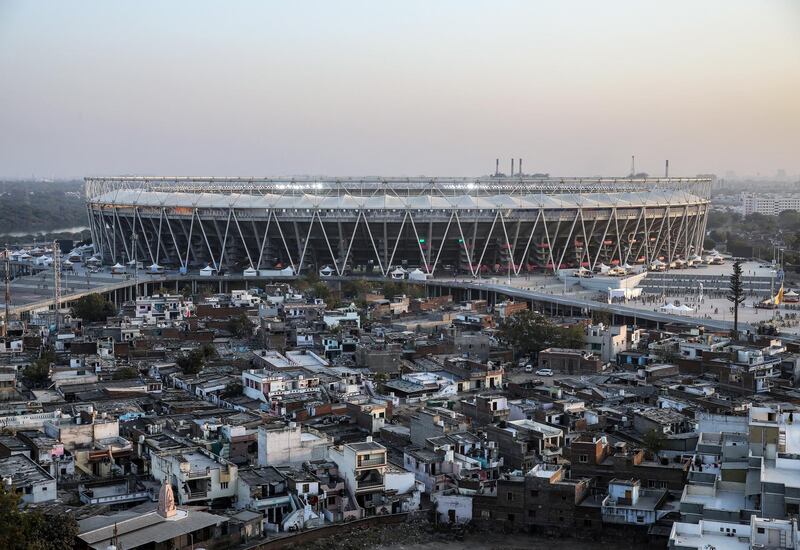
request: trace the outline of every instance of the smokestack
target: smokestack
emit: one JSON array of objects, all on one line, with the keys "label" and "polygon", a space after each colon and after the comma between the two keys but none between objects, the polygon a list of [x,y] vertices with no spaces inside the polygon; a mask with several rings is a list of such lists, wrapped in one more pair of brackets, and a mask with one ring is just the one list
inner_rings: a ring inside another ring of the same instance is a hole
[{"label": "smokestack", "polygon": [[518,172],[520,176],[523,174],[522,169],[522,158],[520,158],[519,161]]},{"label": "smokestack", "polygon": [[495,175],[496,177],[499,173],[499,158],[497,158],[496,161],[496,166]]},{"label": "smokestack", "polygon": [[665,177],[669,177],[669,160],[667,159],[665,163]]},{"label": "smokestack", "polygon": [[511,170],[510,175],[513,176],[514,174],[514,160],[512,157],[511,162]]}]

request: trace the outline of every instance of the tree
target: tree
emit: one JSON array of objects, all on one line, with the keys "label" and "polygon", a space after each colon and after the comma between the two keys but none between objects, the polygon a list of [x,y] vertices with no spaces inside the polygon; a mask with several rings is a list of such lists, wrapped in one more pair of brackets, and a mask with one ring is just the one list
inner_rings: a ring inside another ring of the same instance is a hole
[{"label": "tree", "polygon": [[176,364],[185,374],[198,374],[206,365],[207,360],[217,357],[217,352],[213,345],[205,343],[202,347],[192,350],[177,357]]},{"label": "tree", "polygon": [[571,349],[583,349],[585,341],[584,328],[582,325],[578,324],[564,328],[559,328],[558,341],[557,346],[562,348]]},{"label": "tree", "polygon": [[73,547],[79,530],[75,518],[70,514],[46,514],[38,512],[26,512],[26,529],[29,542],[25,550],[59,550]]},{"label": "tree", "polygon": [[139,375],[137,368],[129,367],[123,367],[114,371],[112,375],[112,380],[124,380],[137,378]]},{"label": "tree", "polygon": [[389,381],[389,376],[385,373],[379,372],[374,375],[372,379],[374,385],[376,389],[380,392],[384,391],[382,386]]},{"label": "tree", "polygon": [[729,288],[729,294],[726,296],[727,300],[733,303],[734,314],[733,337],[738,339],[738,309],[740,304],[744,302],[745,298],[745,294],[742,281],[742,271],[741,262],[737,260],[732,265],[733,270],[730,277]]},{"label": "tree", "polygon": [[193,350],[188,353],[183,354],[176,359],[177,366],[186,374],[196,374],[201,371],[205,364],[204,358],[202,352],[199,350]]},{"label": "tree", "polygon": [[665,440],[663,433],[651,428],[647,433],[644,434],[643,441],[644,447],[654,455],[657,455],[663,448]]},{"label": "tree", "polygon": [[247,315],[242,313],[231,318],[228,323],[228,330],[235,338],[244,338],[252,335],[252,330],[253,326]]},{"label": "tree", "polygon": [[19,496],[6,490],[4,486],[0,485],[0,548],[7,550],[59,550],[73,547],[78,533],[78,526],[74,517],[70,514],[46,514],[36,510],[21,511],[19,507]]},{"label": "tree", "polygon": [[385,282],[382,287],[382,292],[385,298],[390,299],[396,295],[402,294],[403,289],[401,285],[397,283],[391,282]]},{"label": "tree", "polygon": [[90,294],[79,299],[74,303],[71,309],[72,315],[81,319],[86,322],[104,322],[109,317],[117,314],[117,309],[115,305],[98,294]]},{"label": "tree", "polygon": [[49,381],[50,371],[50,366],[55,360],[55,356],[53,352],[48,350],[44,352],[41,356],[30,365],[23,370],[23,377],[35,385],[44,385]]},{"label": "tree", "polygon": [[367,293],[371,291],[371,284],[367,281],[363,279],[349,279],[341,284],[342,295],[357,301],[363,299]]},{"label": "tree", "polygon": [[229,398],[238,396],[242,394],[243,387],[241,383],[237,382],[229,382],[221,393],[222,398]]},{"label": "tree", "polygon": [[525,309],[514,314],[501,325],[500,336],[511,345],[516,353],[523,355],[529,355],[550,347],[557,346],[561,335],[561,329],[540,313]]},{"label": "tree", "polygon": [[201,346],[200,350],[204,359],[213,359],[218,357],[217,349],[212,343],[206,343]]},{"label": "tree", "polygon": [[26,536],[23,519],[23,515],[19,510],[19,496],[6,490],[4,484],[0,484],[0,548],[9,549],[21,549],[25,548],[24,543]]}]

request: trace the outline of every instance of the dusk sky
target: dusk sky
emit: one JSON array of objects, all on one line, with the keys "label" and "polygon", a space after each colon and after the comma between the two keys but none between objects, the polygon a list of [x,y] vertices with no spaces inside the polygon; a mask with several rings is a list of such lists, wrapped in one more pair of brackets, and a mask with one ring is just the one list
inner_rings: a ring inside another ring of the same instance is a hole
[{"label": "dusk sky", "polygon": [[628,173],[631,155],[636,155],[638,170],[660,175],[668,157],[674,176],[702,173],[774,174],[777,169],[800,174],[800,1],[677,0],[661,1],[454,1],[148,2],[0,0],[0,177],[62,177],[111,174],[252,175],[324,174],[331,175],[477,175],[492,172],[498,155],[506,172],[510,157],[524,158],[524,169],[560,175],[620,175]]}]

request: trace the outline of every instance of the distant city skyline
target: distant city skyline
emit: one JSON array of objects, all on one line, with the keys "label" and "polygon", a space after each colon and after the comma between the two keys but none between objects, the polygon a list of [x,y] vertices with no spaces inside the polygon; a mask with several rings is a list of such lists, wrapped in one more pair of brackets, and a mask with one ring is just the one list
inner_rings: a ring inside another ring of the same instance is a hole
[{"label": "distant city skyline", "polygon": [[788,0],[749,2],[731,0],[569,2],[478,1],[328,2],[144,2],[128,3],[0,0],[0,178],[61,178],[117,174],[168,175],[479,175],[493,172],[496,156],[507,174],[511,158],[523,158],[525,171],[558,175],[627,175],[632,155],[636,155],[636,170],[662,176],[666,159],[670,159],[670,175],[727,174],[795,177],[800,171],[800,5]]}]

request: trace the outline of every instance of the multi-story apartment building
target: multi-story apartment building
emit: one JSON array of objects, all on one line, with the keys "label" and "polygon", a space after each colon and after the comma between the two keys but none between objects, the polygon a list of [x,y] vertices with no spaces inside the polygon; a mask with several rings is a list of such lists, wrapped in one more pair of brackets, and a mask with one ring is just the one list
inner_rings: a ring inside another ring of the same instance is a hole
[{"label": "multi-story apartment building", "polygon": [[462,414],[445,408],[437,407],[427,407],[418,411],[411,417],[410,424],[410,438],[413,445],[420,447],[424,447],[428,438],[441,436],[453,433],[464,432],[470,429],[471,424],[468,418]]},{"label": "multi-story apartment building", "polygon": [[329,437],[311,428],[303,427],[299,424],[294,422],[285,423],[281,422],[275,422],[258,427],[258,464],[262,466],[275,465],[301,464],[308,461],[321,460],[325,459],[328,447],[333,443]]},{"label": "multi-story apartment building", "polygon": [[330,459],[337,464],[339,476],[343,478],[348,492],[355,497],[356,501],[367,516],[375,515],[377,507],[383,504],[383,495],[385,488],[385,478],[388,462],[386,448],[368,436],[364,442],[349,443],[339,446],[331,447],[329,451]]},{"label": "multi-story apartment building", "polygon": [[306,373],[301,371],[270,371],[262,369],[249,369],[242,372],[242,383],[244,395],[267,403],[285,396],[296,396],[319,392],[319,376],[310,376]]},{"label": "multi-story apartment building", "polygon": [[560,454],[564,438],[563,430],[540,422],[525,419],[505,422],[495,425],[486,426],[487,439],[496,442],[500,453],[504,458],[506,466],[527,470],[543,460],[551,459]]},{"label": "multi-story apartment building", "polygon": [[202,504],[221,498],[231,498],[236,495],[238,479],[238,467],[232,463],[201,448],[194,449],[181,449],[159,453],[151,453],[151,473],[156,480],[169,483],[176,489],[176,496],[179,504]]},{"label": "multi-story apartment building", "polygon": [[537,464],[524,475],[505,474],[497,480],[496,491],[493,495],[476,495],[472,501],[474,519],[496,522],[501,521],[514,528],[529,530],[536,528],[548,532],[556,532],[587,527],[577,506],[588,496],[590,488],[590,479],[574,477],[568,480],[565,469],[559,465]]},{"label": "multi-story apartment building", "polygon": [[800,211],[800,195],[795,194],[787,195],[757,195],[744,192],[741,196],[743,212],[746,215],[756,213],[766,215],[777,215],[786,210]]}]

